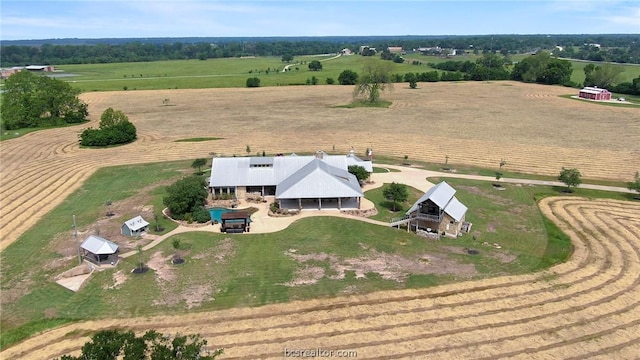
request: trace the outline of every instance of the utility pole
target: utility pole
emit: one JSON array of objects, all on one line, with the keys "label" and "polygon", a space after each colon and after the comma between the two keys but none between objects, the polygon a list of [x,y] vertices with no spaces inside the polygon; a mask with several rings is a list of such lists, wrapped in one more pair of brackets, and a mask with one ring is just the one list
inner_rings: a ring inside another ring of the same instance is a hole
[{"label": "utility pole", "polygon": [[76,219],[74,214],[73,217],[73,225],[75,241],[77,249],[77,252],[79,263],[80,266],[82,264],[82,260],[80,252],[80,248],[78,240],[77,232]]}]

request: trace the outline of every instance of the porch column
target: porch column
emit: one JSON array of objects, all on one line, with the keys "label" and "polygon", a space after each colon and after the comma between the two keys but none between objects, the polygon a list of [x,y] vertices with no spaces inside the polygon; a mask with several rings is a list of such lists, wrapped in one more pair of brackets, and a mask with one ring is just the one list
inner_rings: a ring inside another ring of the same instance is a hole
[{"label": "porch column", "polygon": [[338,209],[341,210],[341,199],[342,198],[338,197]]},{"label": "porch column", "polygon": [[262,185],[261,196],[264,197],[265,193],[264,189],[264,185],[263,187]]},{"label": "porch column", "polygon": [[321,198],[318,198],[318,202],[319,206],[318,209],[320,210],[322,209],[321,200],[322,202]]},{"label": "porch column", "polygon": [[300,201],[298,201],[299,203],[299,210],[302,210],[302,205],[301,198],[297,199]]}]

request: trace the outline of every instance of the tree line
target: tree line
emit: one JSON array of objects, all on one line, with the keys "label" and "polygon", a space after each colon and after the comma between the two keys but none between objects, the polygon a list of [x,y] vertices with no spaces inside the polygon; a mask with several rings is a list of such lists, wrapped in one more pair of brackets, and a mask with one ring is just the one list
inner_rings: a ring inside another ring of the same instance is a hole
[{"label": "tree line", "polygon": [[[557,51],[555,55],[579,59],[628,63],[640,63],[640,35],[613,35],[490,35],[468,36],[408,36],[292,38],[288,40],[273,38],[190,38],[179,41],[171,38],[149,39],[127,39],[75,40],[71,39],[32,41],[4,41],[0,49],[0,62],[5,66],[21,66],[33,64],[52,65],[71,64],[159,61],[164,60],[225,58],[247,56],[294,56],[327,53],[336,53],[347,47],[355,52],[363,45],[382,50],[390,46],[400,46],[409,51],[416,49],[437,47],[462,51],[471,50],[477,53],[489,52],[505,54],[527,53],[545,49]],[[79,40],[85,44],[78,44]],[[555,47],[560,46],[562,51]]]}]

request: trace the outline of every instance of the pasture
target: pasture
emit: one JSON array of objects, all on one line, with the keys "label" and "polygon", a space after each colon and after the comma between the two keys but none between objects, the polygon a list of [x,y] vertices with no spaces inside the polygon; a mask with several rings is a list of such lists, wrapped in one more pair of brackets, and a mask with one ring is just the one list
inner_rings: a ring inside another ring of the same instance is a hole
[{"label": "pasture", "polygon": [[[337,78],[343,70],[361,71],[363,62],[367,60],[383,61],[378,56],[367,58],[357,55],[336,57],[332,54],[319,56],[297,56],[292,63],[283,63],[280,57],[228,58],[201,60],[184,60],[126,63],[61,65],[55,68],[77,76],[63,78],[83,92],[94,91],[108,91],[137,90],[186,89],[244,87],[248,77],[259,77],[263,86],[307,85],[306,81],[314,76],[318,79],[318,84],[326,84],[326,78],[332,78],[337,85]],[[426,64],[446,61],[474,61],[481,56],[470,54],[452,58],[408,54],[403,56],[406,62],[400,64],[393,64],[394,73],[399,74],[435,71]],[[640,66],[631,64],[614,65],[624,69],[619,78],[619,82],[630,82],[640,75]],[[584,81],[584,66],[589,62],[571,61],[573,69],[571,80],[580,84]],[[314,60],[322,61],[323,67],[322,71],[309,71],[308,63]],[[514,62],[522,59],[525,55],[514,55],[510,57]],[[289,72],[281,72],[286,65],[291,65]],[[412,61],[419,61],[422,65],[412,65]]]},{"label": "pasture", "polygon": [[[3,162],[1,225],[3,254],[19,253],[20,237],[29,231],[42,231],[41,220],[57,207],[69,207],[68,195],[83,193],[85,183],[100,168],[112,165],[136,164],[222,155],[244,155],[247,144],[254,152],[281,153],[331,149],[345,153],[352,147],[360,153],[371,146],[376,154],[439,163],[448,155],[449,163],[496,169],[501,158],[507,161],[507,170],[554,176],[562,166],[579,168],[587,178],[628,182],[637,170],[640,139],[637,109],[611,107],[560,97],[573,89],[509,82],[420,84],[416,91],[397,83],[393,92],[382,95],[393,104],[388,108],[343,108],[351,99],[351,87],[327,86],[98,92],[83,93],[93,121],[89,124],[35,132],[0,143]],[[100,319],[59,327],[1,352],[4,358],[53,357],[78,349],[90,330],[112,326],[126,326],[136,330],[152,327],[161,332],[201,333],[213,346],[226,348],[224,358],[281,358],[283,348],[325,348],[358,350],[359,357],[434,357],[451,358],[488,356],[519,357],[562,355],[569,357],[629,357],[637,353],[640,329],[637,314],[640,287],[639,210],[637,202],[551,196],[540,201],[540,210],[571,238],[575,251],[569,261],[541,273],[485,278],[421,289],[406,289],[206,312],[149,317],[148,308],[135,301],[128,310],[130,319]],[[123,147],[104,149],[80,149],[76,135],[88,125],[95,126],[102,111],[109,106],[123,111],[138,128],[139,140]],[[44,307],[45,299],[61,300],[70,296],[54,286],[36,292],[26,299],[39,304],[32,316],[53,319],[76,307],[94,315],[92,305],[99,305],[95,297],[79,297],[62,311]],[[278,301],[283,296],[266,290],[254,299],[237,298],[229,304],[249,306]],[[26,262],[14,266],[39,281],[49,280],[46,275]],[[150,171],[125,181],[126,190],[148,186],[139,178],[156,176]],[[24,281],[9,286],[19,292],[34,285]],[[3,283],[8,270],[18,280],[20,271],[6,267],[3,258]],[[3,285],[3,306],[15,300]],[[176,139],[218,138],[213,141],[176,142]],[[70,226],[63,217],[53,220],[59,229]],[[33,241],[32,252],[37,252],[38,242],[47,240],[45,233]],[[169,176],[160,180],[180,175],[168,164]],[[259,274],[238,274],[262,282]],[[103,199],[96,197],[96,208],[103,208]],[[104,290],[94,284],[89,291],[99,293]],[[195,238],[184,238],[186,243],[197,244]],[[170,99],[171,106],[163,106],[163,99]],[[334,295],[329,287],[324,294]]]}]

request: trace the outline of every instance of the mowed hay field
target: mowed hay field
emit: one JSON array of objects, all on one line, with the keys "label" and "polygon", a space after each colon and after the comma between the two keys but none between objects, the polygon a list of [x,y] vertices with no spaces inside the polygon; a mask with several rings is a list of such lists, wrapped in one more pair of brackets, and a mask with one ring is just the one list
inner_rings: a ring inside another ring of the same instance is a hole
[{"label": "mowed hay field", "polygon": [[[97,127],[99,116],[108,106],[123,111],[138,128],[139,140],[129,145],[106,149],[79,149],[77,136],[87,125],[40,131],[0,143],[2,167],[0,250],[4,248],[83,183],[96,168],[103,166],[206,157],[211,153],[244,156],[248,145],[254,154],[264,151],[270,154],[318,150],[347,152],[352,147],[360,153],[373,146],[374,153],[442,163],[448,154],[450,164],[465,164],[496,169],[501,159],[506,159],[508,171],[555,175],[564,167],[577,167],[585,177],[629,181],[640,166],[640,111],[636,108],[621,108],[559,97],[575,90],[569,88],[509,82],[466,82],[462,83],[421,83],[418,89],[411,90],[404,84],[396,84],[393,91],[382,95],[393,102],[390,108],[344,108],[351,100],[352,86],[316,86],[179,90],[96,92],[82,94],[82,99],[88,103],[93,126]],[[174,142],[193,137],[221,137],[221,140],[198,142]],[[163,104],[169,98],[169,107]]]},{"label": "mowed hay field", "polygon": [[337,298],[173,316],[126,319],[107,319],[68,325],[38,335],[0,353],[5,358],[49,359],[67,353],[77,353],[91,331],[109,327],[124,327],[139,331],[152,328],[164,333],[201,333],[213,348],[222,347],[226,350],[221,359],[275,359],[284,357],[285,349],[351,350],[358,358],[377,359],[420,358],[455,359],[532,359],[637,359],[640,349],[640,203],[567,197],[544,198],[540,204],[542,212],[570,235],[576,250],[569,261],[541,273],[471,281],[425,289],[395,291]]},{"label": "mowed hay field", "polygon": [[[131,145],[106,149],[79,149],[76,136],[85,126],[45,130],[0,143],[2,166],[0,249],[4,249],[81,185],[97,168],[111,165],[209,157],[209,153],[245,155],[248,144],[253,153],[328,150],[346,152],[352,147],[359,152],[372,145],[376,153],[443,163],[446,154],[450,163],[497,167],[501,157],[507,160],[509,170],[556,175],[562,166],[579,168],[586,177],[628,181],[640,165],[640,132],[637,109],[607,106],[557,97],[573,89],[507,82],[421,84],[416,91],[397,83],[393,92],[383,96],[394,103],[389,109],[338,108],[350,101],[351,86],[314,86],[243,89],[179,90],[89,93],[81,95],[89,104],[94,128],[102,111],[108,107],[124,111],[138,128],[140,139]],[[318,348],[356,350],[359,358],[635,358],[640,351],[640,203],[570,198],[547,198],[540,203],[542,211],[572,237],[576,249],[570,260],[543,273],[486,279],[419,290],[407,290],[175,316],[125,319],[104,319],[70,325],[42,333],[0,353],[1,358],[47,359],[78,350],[88,338],[86,331],[107,327],[127,327],[142,331],[151,328],[167,333],[201,333],[213,347],[225,347],[225,358],[282,358],[284,349]],[[197,137],[221,137],[220,141],[178,142],[174,140]],[[170,106],[163,106],[163,99],[170,99]]]}]

